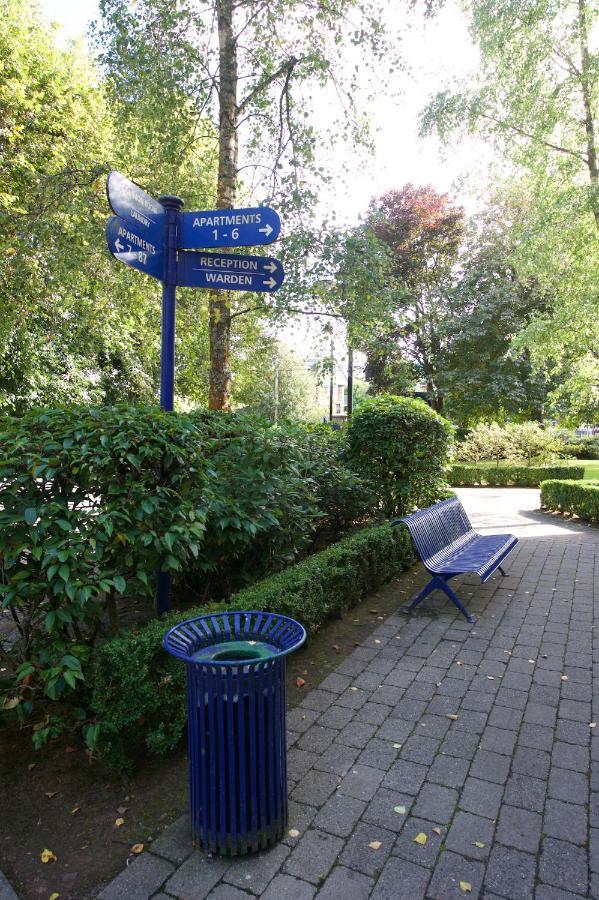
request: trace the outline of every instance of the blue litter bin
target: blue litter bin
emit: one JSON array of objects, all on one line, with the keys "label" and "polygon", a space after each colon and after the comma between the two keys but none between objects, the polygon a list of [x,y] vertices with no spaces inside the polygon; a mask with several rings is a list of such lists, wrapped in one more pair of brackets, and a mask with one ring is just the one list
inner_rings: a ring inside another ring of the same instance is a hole
[{"label": "blue litter bin", "polygon": [[171,654],[187,663],[187,685],[190,809],[194,844],[202,849],[223,854],[241,854],[266,848],[282,836],[287,822],[287,765],[286,746],[285,657],[303,644],[307,635],[302,625],[288,617],[252,611],[209,614],[183,622],[168,631],[163,640],[164,647]]}]

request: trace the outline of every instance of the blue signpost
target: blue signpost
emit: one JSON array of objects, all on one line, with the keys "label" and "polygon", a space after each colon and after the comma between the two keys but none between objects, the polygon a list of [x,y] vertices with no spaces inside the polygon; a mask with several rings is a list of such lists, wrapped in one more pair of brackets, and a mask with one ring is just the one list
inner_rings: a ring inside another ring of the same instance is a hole
[{"label": "blue signpost", "polygon": [[179,255],[177,282],[180,286],[227,290],[270,292],[277,290],[282,284],[284,277],[283,267],[278,260],[268,257],[226,254],[205,253],[189,251]]},{"label": "blue signpost", "polygon": [[[174,405],[175,318],[177,286],[229,291],[272,292],[280,287],[284,279],[283,267],[279,261],[269,257],[193,252],[195,248],[255,246],[271,243],[277,239],[281,225],[278,214],[268,207],[182,212],[183,201],[176,196],[164,195],[156,199],[118,172],[112,171],[107,178],[107,194],[114,216],[109,219],[107,230],[108,249],[119,261],[163,282],[160,399],[162,409],[172,412]],[[157,609],[159,614],[170,609],[170,573],[159,571],[158,576]]]},{"label": "blue signpost", "polygon": [[180,247],[187,249],[247,246],[256,246],[272,243],[278,238],[281,226],[280,218],[274,210],[268,207],[256,207],[258,208],[223,209],[182,213],[181,221]]}]

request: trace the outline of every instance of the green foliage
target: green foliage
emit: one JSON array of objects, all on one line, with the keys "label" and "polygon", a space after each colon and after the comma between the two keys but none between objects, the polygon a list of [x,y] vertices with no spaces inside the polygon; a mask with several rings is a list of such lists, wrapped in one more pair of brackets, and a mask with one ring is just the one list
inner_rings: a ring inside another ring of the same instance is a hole
[{"label": "green foliage", "polygon": [[544,428],[537,422],[509,423],[502,426],[495,422],[487,423],[481,422],[470,431],[465,439],[456,449],[456,456],[460,460],[477,462],[492,459],[496,461],[526,459],[530,465],[531,460],[543,461],[561,450],[562,444],[553,431]]},{"label": "green foliage", "polygon": [[599,522],[599,481],[578,481],[546,480],[541,482],[541,505],[546,508],[576,515],[589,522]]},{"label": "green foliage", "polygon": [[582,437],[569,437],[565,439],[562,438],[562,452],[564,456],[568,456],[580,459],[599,460],[599,435],[594,436]]},{"label": "green foliage", "polygon": [[0,424],[0,442],[3,448],[0,470],[0,595],[3,609],[9,611],[20,636],[10,655],[16,665],[16,691],[26,713],[32,712],[32,702],[39,694],[56,701],[80,689],[91,643],[116,596],[152,596],[156,568],[178,572],[198,556],[207,512],[203,491],[205,465],[200,434],[189,420],[150,409],[120,406],[100,409],[79,408],[31,412],[19,418],[6,417]]},{"label": "green foliage", "polygon": [[[103,643],[95,652],[92,702],[100,729],[100,750],[105,759],[114,766],[127,769],[141,753],[165,754],[180,742],[186,723],[185,689],[185,666],[165,653],[161,644],[164,633],[183,618],[181,613],[174,613]],[[296,617],[312,633],[328,618],[341,613],[366,593],[375,589],[413,563],[414,557],[407,529],[384,526],[366,529],[295,565],[233,596],[228,604],[203,606],[188,611],[186,618],[223,608],[272,611]]]},{"label": "green foliage", "polygon": [[574,466],[518,466],[514,465],[498,466],[481,464],[481,465],[451,465],[445,474],[451,487],[493,486],[538,487],[541,482],[546,479],[582,479],[584,475],[584,467]]},{"label": "green foliage", "polygon": [[372,486],[378,497],[380,505],[386,516],[391,517],[408,513],[416,506],[425,506],[437,499],[439,490],[444,486],[443,470],[447,460],[453,430],[449,422],[436,413],[424,401],[386,395],[382,395],[366,401],[350,420],[347,429],[347,456],[350,463]]}]

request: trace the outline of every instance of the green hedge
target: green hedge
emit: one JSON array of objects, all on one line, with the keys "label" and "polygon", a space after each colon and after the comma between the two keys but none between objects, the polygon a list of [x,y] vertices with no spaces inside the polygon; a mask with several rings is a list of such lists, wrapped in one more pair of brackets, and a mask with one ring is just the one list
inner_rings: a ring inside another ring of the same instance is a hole
[{"label": "green hedge", "polygon": [[491,464],[485,465],[454,465],[449,468],[446,475],[448,483],[453,487],[474,486],[501,486],[538,487],[543,480],[550,479],[565,479],[572,480],[584,478],[584,467],[578,466],[495,466]]},{"label": "green hedge", "polygon": [[599,522],[599,481],[576,481],[549,480],[541,482],[541,505],[547,508],[576,515],[589,522]]},{"label": "green hedge", "polygon": [[137,756],[148,753],[159,755],[172,749],[180,742],[185,726],[185,665],[167,655],[160,644],[167,629],[181,620],[222,608],[268,610],[296,617],[312,633],[328,618],[352,606],[365,594],[382,585],[414,562],[412,545],[407,529],[384,525],[364,529],[321,552],[232,596],[228,603],[191,609],[184,615],[180,612],[170,614],[105,642],[95,651],[92,704],[99,727],[99,750],[108,763],[119,768],[129,768]]}]

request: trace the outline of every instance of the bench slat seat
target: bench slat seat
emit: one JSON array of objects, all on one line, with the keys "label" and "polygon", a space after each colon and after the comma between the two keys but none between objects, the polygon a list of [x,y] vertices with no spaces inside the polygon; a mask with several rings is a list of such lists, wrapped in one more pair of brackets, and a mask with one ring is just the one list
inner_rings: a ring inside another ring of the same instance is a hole
[{"label": "bench slat seat", "polygon": [[394,525],[401,523],[407,525],[422,562],[433,578],[410,604],[406,611],[410,612],[433,590],[440,587],[470,622],[475,621],[446,582],[457,575],[471,572],[477,574],[483,583],[498,569],[505,576],[501,564],[518,543],[517,538],[512,534],[480,535],[474,530],[458,497],[453,497],[390,523]]}]

